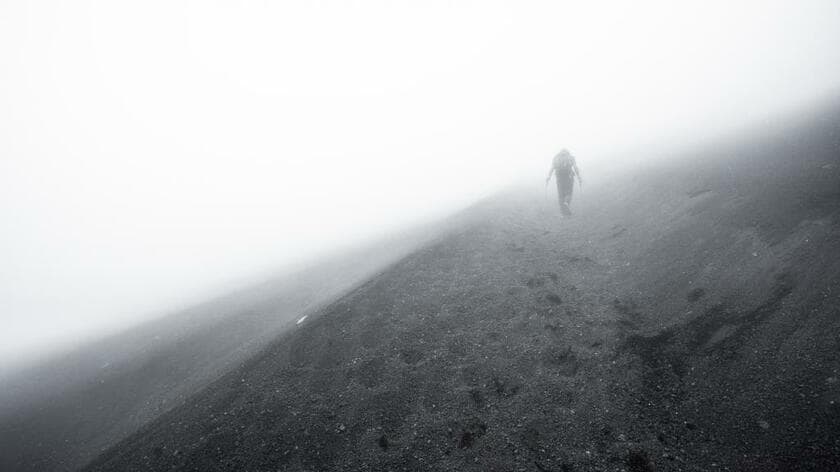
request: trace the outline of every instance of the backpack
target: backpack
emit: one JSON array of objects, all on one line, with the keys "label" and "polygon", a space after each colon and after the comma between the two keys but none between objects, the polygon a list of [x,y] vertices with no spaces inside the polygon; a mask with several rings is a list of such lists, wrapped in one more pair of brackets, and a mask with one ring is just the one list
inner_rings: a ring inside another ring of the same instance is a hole
[{"label": "backpack", "polygon": [[566,173],[566,174],[571,173],[573,165],[573,157],[569,154],[559,154],[554,157],[553,166],[557,171],[557,172]]}]

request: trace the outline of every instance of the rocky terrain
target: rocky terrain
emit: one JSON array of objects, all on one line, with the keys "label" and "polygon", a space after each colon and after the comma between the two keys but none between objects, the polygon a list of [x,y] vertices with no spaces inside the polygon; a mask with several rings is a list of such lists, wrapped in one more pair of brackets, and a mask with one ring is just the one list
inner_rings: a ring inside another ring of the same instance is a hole
[{"label": "rocky terrain", "polygon": [[322,262],[145,323],[126,331],[54,356],[46,362],[30,366],[0,381],[0,471],[75,471],[107,448],[172,408],[226,373],[238,368],[296,321],[301,314],[320,307],[361,283],[389,264],[412,251],[445,227],[445,223],[423,231],[399,235],[325,258]]},{"label": "rocky terrain", "polygon": [[273,339],[255,355],[110,448],[85,467],[86,471],[182,470],[187,471],[733,471],[840,470],[840,109],[834,107],[808,118],[777,123],[601,181],[577,195],[572,219],[561,218],[556,204],[537,189],[514,188],[459,215],[463,222],[327,305],[308,310],[306,320]]}]

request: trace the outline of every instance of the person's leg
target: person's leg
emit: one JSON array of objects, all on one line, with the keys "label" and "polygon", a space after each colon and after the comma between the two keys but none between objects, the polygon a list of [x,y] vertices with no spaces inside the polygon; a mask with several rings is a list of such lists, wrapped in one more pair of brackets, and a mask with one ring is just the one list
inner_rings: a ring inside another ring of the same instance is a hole
[{"label": "person's leg", "polygon": [[564,179],[560,175],[556,175],[555,177],[558,199],[558,204],[562,207],[564,204],[565,192]]},{"label": "person's leg", "polygon": [[562,204],[565,204],[566,206],[570,205],[572,199],[573,187],[574,183],[572,175],[567,175],[562,178],[557,180],[563,180],[562,187],[563,189]]}]

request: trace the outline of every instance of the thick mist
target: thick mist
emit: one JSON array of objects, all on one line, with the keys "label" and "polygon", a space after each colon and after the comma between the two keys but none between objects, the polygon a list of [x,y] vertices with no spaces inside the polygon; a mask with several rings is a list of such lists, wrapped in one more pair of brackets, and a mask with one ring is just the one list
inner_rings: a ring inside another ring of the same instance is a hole
[{"label": "thick mist", "polygon": [[840,79],[840,3],[829,0],[801,2],[531,2],[296,2],[6,2],[0,5],[0,317],[0,369],[39,354],[182,308],[205,298],[305,265],[323,255],[452,213],[516,179],[531,179],[540,186],[552,155],[565,146],[577,156],[584,178],[646,158],[649,151],[698,141],[834,95]]}]

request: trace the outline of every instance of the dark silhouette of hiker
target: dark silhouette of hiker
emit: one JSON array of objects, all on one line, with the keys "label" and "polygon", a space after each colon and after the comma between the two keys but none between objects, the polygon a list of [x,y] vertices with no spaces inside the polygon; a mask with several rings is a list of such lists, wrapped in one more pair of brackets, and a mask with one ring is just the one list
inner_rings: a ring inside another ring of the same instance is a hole
[{"label": "dark silhouette of hiker", "polygon": [[564,215],[571,215],[570,205],[572,197],[574,184],[574,178],[577,177],[579,185],[582,185],[582,180],[574,156],[566,149],[562,149],[558,154],[553,157],[552,164],[546,182],[546,186],[553,175],[555,177],[559,204]]}]

